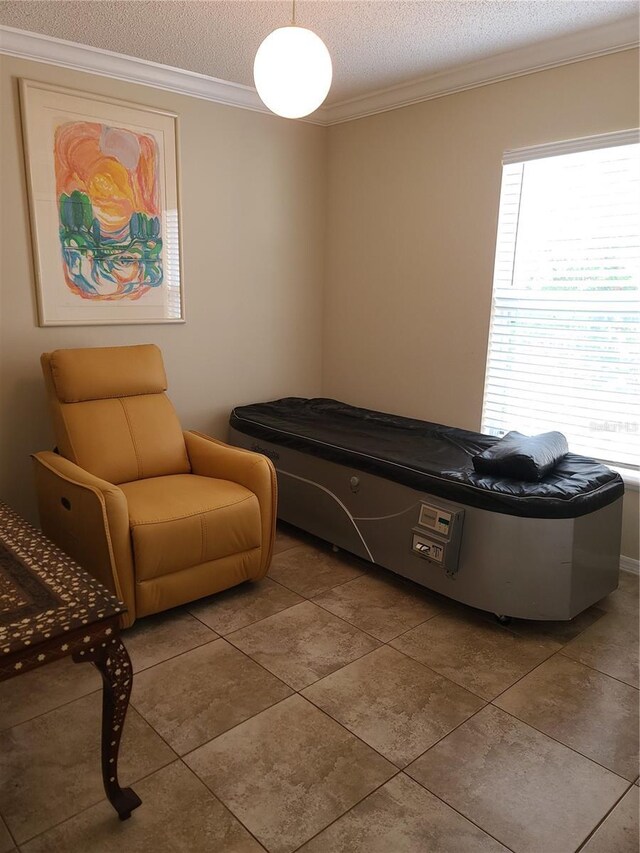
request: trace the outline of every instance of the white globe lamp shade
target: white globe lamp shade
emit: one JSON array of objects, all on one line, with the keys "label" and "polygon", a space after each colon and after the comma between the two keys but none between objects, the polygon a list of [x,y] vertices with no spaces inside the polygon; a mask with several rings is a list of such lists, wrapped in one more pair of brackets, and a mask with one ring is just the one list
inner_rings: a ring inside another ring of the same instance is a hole
[{"label": "white globe lamp shade", "polygon": [[322,104],[330,89],[332,77],[332,65],[329,53],[322,40],[313,32],[303,27],[287,26],[276,30],[266,37],[258,49],[254,63],[254,80],[259,96],[268,108],[278,115],[289,118],[299,118],[310,114]]}]

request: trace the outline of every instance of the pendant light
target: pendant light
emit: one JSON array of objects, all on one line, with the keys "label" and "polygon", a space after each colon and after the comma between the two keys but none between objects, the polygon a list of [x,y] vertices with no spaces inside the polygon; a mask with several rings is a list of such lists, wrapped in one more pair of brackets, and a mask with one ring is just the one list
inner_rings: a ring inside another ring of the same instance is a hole
[{"label": "pendant light", "polygon": [[332,65],[329,53],[322,40],[309,29],[297,26],[295,0],[293,0],[292,25],[277,29],[266,37],[258,49],[254,63],[254,79],[257,91],[264,104],[275,114],[288,118],[299,118],[310,114],[322,104],[330,89],[332,77]]}]

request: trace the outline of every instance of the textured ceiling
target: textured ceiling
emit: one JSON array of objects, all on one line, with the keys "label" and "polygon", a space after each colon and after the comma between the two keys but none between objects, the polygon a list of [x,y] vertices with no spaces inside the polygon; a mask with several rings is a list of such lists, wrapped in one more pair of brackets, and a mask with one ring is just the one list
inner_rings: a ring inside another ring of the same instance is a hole
[{"label": "textured ceiling", "polygon": [[[633,0],[424,0],[417,2],[335,0],[331,2],[297,0],[297,21],[317,32],[327,44],[334,64],[334,82],[326,104],[332,104],[519,47],[627,18],[631,33],[637,34],[638,4]],[[290,22],[291,3],[266,0],[213,0],[181,2],[174,0],[19,0],[0,3],[0,24],[74,41],[252,86],[253,59],[258,45],[271,30]]]}]

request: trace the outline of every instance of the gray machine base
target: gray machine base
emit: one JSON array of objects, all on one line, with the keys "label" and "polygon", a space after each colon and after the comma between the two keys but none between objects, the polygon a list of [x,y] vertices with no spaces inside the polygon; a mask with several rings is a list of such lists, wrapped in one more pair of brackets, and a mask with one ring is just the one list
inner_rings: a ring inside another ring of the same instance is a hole
[{"label": "gray machine base", "polygon": [[[560,519],[523,518],[455,504],[380,477],[247,436],[231,428],[230,443],[265,454],[274,462],[278,477],[278,517],[333,544],[459,602],[503,616],[535,620],[569,620],[616,588],[618,581],[623,499],[580,518]],[[421,542],[439,541],[438,537],[420,527],[421,509],[425,504],[443,509],[448,516],[455,515],[457,526],[451,541],[441,540],[451,553],[444,566],[415,551]]]}]

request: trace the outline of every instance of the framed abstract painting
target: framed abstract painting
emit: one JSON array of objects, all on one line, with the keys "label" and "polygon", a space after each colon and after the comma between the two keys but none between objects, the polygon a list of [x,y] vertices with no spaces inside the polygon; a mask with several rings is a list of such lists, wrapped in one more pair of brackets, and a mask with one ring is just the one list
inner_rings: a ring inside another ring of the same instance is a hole
[{"label": "framed abstract painting", "polygon": [[19,82],[40,326],[184,322],[178,173],[177,116],[171,113],[23,79]]}]

